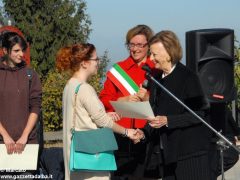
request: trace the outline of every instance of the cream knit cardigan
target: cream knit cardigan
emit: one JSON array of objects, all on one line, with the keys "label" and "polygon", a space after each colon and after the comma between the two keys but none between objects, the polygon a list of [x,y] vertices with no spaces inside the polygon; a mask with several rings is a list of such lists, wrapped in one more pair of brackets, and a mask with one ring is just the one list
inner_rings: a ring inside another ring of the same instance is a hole
[{"label": "cream knit cardigan", "polygon": [[[73,119],[73,108],[75,92],[76,87],[81,84],[77,96],[76,105],[76,118],[75,129],[82,131],[93,129],[97,129],[99,127],[107,127],[112,128],[113,122],[110,117],[106,113],[104,107],[98,97],[95,91],[92,86],[85,82],[81,83],[75,78],[71,78],[67,83],[64,89],[63,96],[63,149],[64,153],[65,175],[65,180],[70,180],[69,161],[70,155],[71,133],[70,131],[72,127]],[[110,174],[107,172],[92,173],[79,173],[79,179],[102,179],[99,177],[95,177],[99,175],[108,179]]]}]

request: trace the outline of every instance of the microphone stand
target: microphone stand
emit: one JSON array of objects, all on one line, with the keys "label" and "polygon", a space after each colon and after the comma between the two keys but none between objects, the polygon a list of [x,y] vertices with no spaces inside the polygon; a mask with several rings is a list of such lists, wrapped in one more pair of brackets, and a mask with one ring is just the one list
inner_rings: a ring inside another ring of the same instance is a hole
[{"label": "microphone stand", "polygon": [[162,89],[169,95],[173,98],[187,110],[195,117],[198,119],[212,131],[217,135],[220,139],[218,143],[218,144],[220,147],[221,165],[222,176],[222,180],[225,180],[224,174],[223,159],[223,150],[229,147],[224,144],[226,143],[231,147],[234,149],[240,154],[240,149],[231,142],[224,136],[221,133],[221,132],[216,131],[213,127],[206,122],[198,115],[186,105],[179,99],[166,88],[160,83],[151,75],[149,70],[145,69],[144,69],[146,72],[146,76],[153,81]]}]

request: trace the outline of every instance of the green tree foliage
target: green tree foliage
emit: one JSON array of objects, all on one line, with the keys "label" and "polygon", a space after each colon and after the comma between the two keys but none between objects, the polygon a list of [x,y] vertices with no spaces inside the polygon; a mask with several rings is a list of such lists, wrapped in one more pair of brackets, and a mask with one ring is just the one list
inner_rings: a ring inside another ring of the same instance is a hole
[{"label": "green tree foliage", "polygon": [[234,50],[235,58],[237,62],[240,62],[240,44],[238,40],[235,40],[235,46]]},{"label": "green tree foliage", "polygon": [[[45,131],[61,130],[62,126],[62,93],[64,89],[64,87],[67,81],[70,77],[70,73],[67,72],[65,73],[62,72],[60,73],[55,70],[54,70],[50,72],[49,73],[44,83],[43,88],[43,103],[42,101],[43,111],[44,127]],[[107,54],[107,52],[105,52],[100,61],[98,74],[92,77],[89,82],[95,89],[98,93],[102,88],[102,84],[103,80],[105,77],[107,65],[109,61]]]},{"label": "green tree foliage", "polygon": [[240,106],[240,44],[238,40],[237,41],[235,36],[235,45],[234,49],[235,59],[235,69],[234,67],[235,73],[235,83],[237,90],[237,106],[239,110]]},{"label": "green tree foliage", "polygon": [[99,59],[101,59],[99,64],[98,73],[98,74],[90,78],[89,83],[93,86],[97,93],[99,93],[103,86],[103,81],[105,78],[106,73],[107,69],[107,66],[110,60],[108,57],[108,53],[109,52],[105,51],[103,56]]},{"label": "green tree foliage", "polygon": [[91,22],[88,16],[85,12],[86,8],[86,3],[82,0],[26,0],[22,1],[18,0],[3,0],[5,12],[15,20],[17,26],[23,33],[30,44],[31,48],[31,64],[36,70],[42,78],[51,70],[55,67],[55,55],[58,49],[68,44],[71,44],[75,42],[85,42],[88,38],[90,31],[91,31],[89,27]]},{"label": "green tree foliage", "polygon": [[0,5],[0,22],[2,26],[4,22],[4,10],[3,6]]},{"label": "green tree foliage", "polygon": [[43,84],[42,108],[42,114],[43,118],[44,128],[45,131],[49,131],[60,130],[62,127],[62,94],[64,87],[66,83],[69,78],[69,74],[67,73],[58,73],[57,71],[53,70],[48,73],[48,75]]}]

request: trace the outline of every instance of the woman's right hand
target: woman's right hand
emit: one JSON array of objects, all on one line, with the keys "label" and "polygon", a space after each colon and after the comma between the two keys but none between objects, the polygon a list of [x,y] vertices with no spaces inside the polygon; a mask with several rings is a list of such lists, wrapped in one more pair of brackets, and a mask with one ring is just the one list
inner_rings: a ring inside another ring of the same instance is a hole
[{"label": "woman's right hand", "polygon": [[128,138],[131,138],[129,139],[134,140],[138,139],[137,132],[137,130],[133,129],[125,129],[127,130],[127,134],[126,134]]},{"label": "woman's right hand", "polygon": [[6,136],[3,136],[3,140],[6,147],[7,151],[8,154],[12,154],[15,153],[15,143],[13,139],[8,135],[4,135]]},{"label": "woman's right hand", "polygon": [[143,131],[140,129],[136,129],[137,133],[136,135],[137,137],[134,141],[133,139],[134,144],[136,144],[140,142],[140,141],[145,139],[145,135]]}]

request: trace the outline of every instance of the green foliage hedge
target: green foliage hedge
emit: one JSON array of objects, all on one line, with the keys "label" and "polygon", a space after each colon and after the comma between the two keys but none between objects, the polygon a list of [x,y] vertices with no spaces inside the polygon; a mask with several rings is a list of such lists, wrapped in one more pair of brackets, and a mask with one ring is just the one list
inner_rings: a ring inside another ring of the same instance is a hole
[{"label": "green foliage hedge", "polygon": [[240,45],[239,41],[235,40],[235,46],[234,51],[236,63],[235,67],[234,71],[235,69],[235,83],[237,90],[237,107],[239,110],[240,106]]},{"label": "green foliage hedge", "polygon": [[44,129],[46,131],[51,131],[60,130],[62,127],[62,94],[64,87],[66,83],[69,78],[69,74],[65,73],[60,73],[56,71],[51,71],[53,72],[49,72],[47,77],[44,83],[43,82],[42,110]]}]

